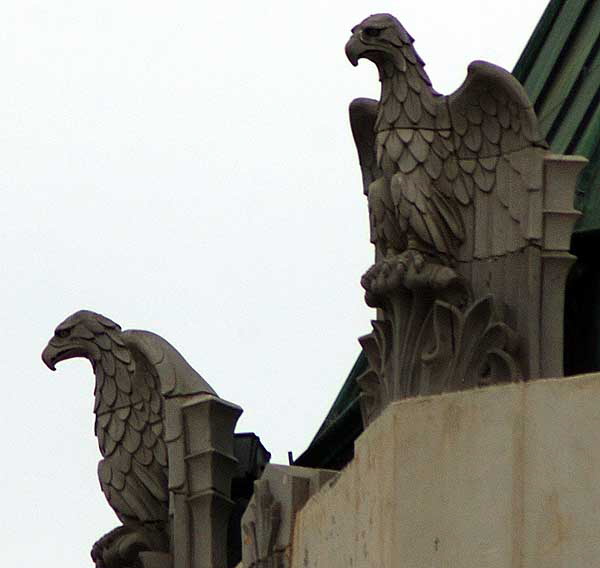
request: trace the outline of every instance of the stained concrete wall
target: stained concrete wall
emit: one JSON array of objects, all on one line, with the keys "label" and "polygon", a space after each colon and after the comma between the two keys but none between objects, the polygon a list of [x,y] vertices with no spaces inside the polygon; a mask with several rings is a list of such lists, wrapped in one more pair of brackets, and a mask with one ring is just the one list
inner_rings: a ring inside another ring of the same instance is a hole
[{"label": "stained concrete wall", "polygon": [[311,498],[295,518],[292,568],[470,568],[559,568],[589,568],[600,564],[600,374],[570,378],[545,380],[394,402],[357,440],[355,458],[340,475]]}]

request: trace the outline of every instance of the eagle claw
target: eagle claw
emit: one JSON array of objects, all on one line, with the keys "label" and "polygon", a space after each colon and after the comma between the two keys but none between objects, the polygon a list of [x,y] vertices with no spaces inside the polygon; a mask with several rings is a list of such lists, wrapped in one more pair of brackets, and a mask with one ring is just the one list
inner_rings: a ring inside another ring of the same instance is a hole
[{"label": "eagle claw", "polygon": [[469,293],[462,277],[451,267],[425,258],[424,254],[416,250],[410,249],[400,254],[388,256],[371,266],[361,279],[361,284],[366,291],[366,298],[367,304],[373,307],[379,307],[383,296],[401,288],[412,290],[427,288],[450,294],[451,302],[461,304],[465,302]]},{"label": "eagle claw", "polygon": [[105,535],[95,543],[91,551],[91,556],[97,568],[133,568],[138,566],[138,556],[140,552],[145,551],[163,552],[168,551],[168,541],[165,531],[157,526],[138,523],[134,524],[127,524],[116,528]]},{"label": "eagle claw", "polygon": [[380,295],[393,290],[397,289],[403,285],[407,286],[407,279],[411,273],[420,273],[425,265],[425,261],[422,253],[413,249],[409,249],[400,254],[390,255],[371,266],[361,278],[361,284],[367,292],[376,295]]}]

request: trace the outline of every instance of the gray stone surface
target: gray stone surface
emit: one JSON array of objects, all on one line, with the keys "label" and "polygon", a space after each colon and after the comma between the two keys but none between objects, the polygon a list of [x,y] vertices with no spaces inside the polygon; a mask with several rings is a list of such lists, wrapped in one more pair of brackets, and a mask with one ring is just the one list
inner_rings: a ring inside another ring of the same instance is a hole
[{"label": "gray stone surface", "polygon": [[260,480],[256,481],[254,494],[242,519],[242,527],[244,536],[243,555],[242,554],[244,568],[289,568],[291,560],[291,549],[295,516],[297,511],[302,508],[310,496],[317,492],[323,485],[335,479],[337,472],[326,470],[268,464]]},{"label": "gray stone surface", "polygon": [[600,375],[534,381],[393,402],[356,442],[355,458],[332,484],[327,484],[308,500],[295,517],[292,562],[293,568],[398,568],[420,568],[427,566],[510,568],[517,566],[524,568],[554,567],[587,568],[596,565],[600,552],[600,447],[597,440],[600,429]]},{"label": "gray stone surface", "polygon": [[242,409],[219,398],[208,384],[166,340],[150,332],[134,330],[124,331],[114,322],[94,312],[80,310],[59,325],[42,354],[43,361],[52,371],[59,361],[75,357],[90,359],[96,378],[94,411],[96,415],[95,429],[102,457],[98,469],[101,487],[109,503],[123,524],[100,539],[92,548],[92,556],[98,568],[126,568],[133,566],[188,568],[192,566],[227,568],[228,521],[233,503],[230,498],[231,485],[238,463],[234,455],[234,427]]},{"label": "gray stone surface", "polygon": [[381,84],[381,100],[357,99],[350,104],[350,117],[367,195],[375,263],[362,278],[367,303],[379,309],[373,332],[361,340],[371,367],[360,382],[365,394],[362,407],[365,423],[373,419],[390,400],[515,380],[562,375],[562,312],[565,276],[573,258],[568,254],[570,233],[578,214],[572,207],[576,176],[585,163],[585,159],[549,155],[539,132],[537,118],[522,86],[509,72],[487,62],[472,62],[463,86],[447,97],[435,92],[409,34],[393,16],[376,13],[356,26],[345,50],[354,66],[361,57],[372,61],[378,68]]}]

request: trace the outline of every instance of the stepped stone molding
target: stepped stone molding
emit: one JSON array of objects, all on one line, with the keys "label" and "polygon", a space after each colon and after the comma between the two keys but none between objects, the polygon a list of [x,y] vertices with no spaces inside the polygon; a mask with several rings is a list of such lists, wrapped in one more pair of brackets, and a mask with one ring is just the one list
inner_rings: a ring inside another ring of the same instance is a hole
[{"label": "stepped stone molding", "polygon": [[234,427],[242,411],[240,407],[211,395],[202,395],[179,401],[179,408],[167,409],[167,445],[173,465],[170,479],[171,511],[173,534],[174,568],[228,568],[227,535],[229,518],[234,504],[231,498],[231,484],[238,462],[234,455]]}]

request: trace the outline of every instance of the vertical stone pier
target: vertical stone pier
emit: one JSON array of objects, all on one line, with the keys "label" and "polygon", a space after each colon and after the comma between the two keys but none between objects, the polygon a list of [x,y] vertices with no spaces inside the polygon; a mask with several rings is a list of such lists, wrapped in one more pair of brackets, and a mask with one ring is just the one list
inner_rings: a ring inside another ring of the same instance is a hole
[{"label": "vertical stone pier", "polygon": [[572,231],[576,221],[582,214],[573,207],[575,185],[576,178],[588,161],[584,157],[547,154],[544,161],[545,170],[544,175],[543,232],[544,236],[541,255],[541,278],[540,309],[541,319],[539,323],[541,377],[557,377],[563,375],[563,333],[564,293],[567,274],[576,258],[569,252]]},{"label": "vertical stone pier", "polygon": [[167,414],[171,419],[171,435],[168,440],[172,476],[170,480],[171,501],[173,568],[227,568],[227,533],[229,517],[233,506],[231,498],[231,482],[236,470],[237,461],[234,455],[234,428],[243,409],[214,395],[197,395],[176,403],[180,410]]}]

